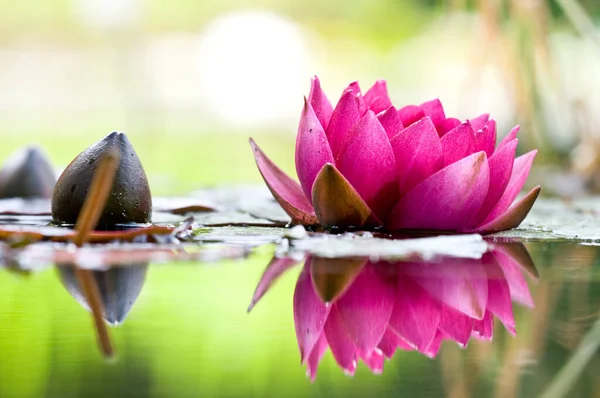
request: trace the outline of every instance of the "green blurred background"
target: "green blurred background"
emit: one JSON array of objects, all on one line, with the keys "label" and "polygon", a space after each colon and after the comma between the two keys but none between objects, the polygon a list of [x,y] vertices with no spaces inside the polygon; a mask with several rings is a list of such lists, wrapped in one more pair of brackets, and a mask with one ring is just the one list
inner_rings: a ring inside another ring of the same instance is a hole
[{"label": "green blurred background", "polygon": [[[274,161],[293,175],[295,133],[304,95],[308,94],[310,77],[316,73],[333,103],[347,83],[358,79],[366,90],[375,79],[386,78],[392,99],[398,107],[440,97],[449,115],[467,119],[489,111],[498,122],[500,136],[516,124],[522,125],[520,152],[536,147],[541,149],[531,181],[544,184],[545,192],[568,195],[596,192],[600,161],[600,35],[594,25],[600,18],[599,1],[467,0],[292,1],[286,0],[159,1],[155,0],[0,0],[0,161],[24,144],[36,143],[44,147],[57,167],[63,167],[80,151],[113,130],[126,131],[145,166],[155,195],[175,195],[208,186],[260,181],[247,141],[252,135]],[[463,353],[450,344],[443,347],[445,360],[433,361],[413,353],[402,353],[386,366],[384,374],[375,378],[362,364],[354,380],[345,377],[327,353],[314,386],[305,379],[300,365],[293,327],[291,299],[297,269],[287,274],[250,316],[244,312],[255,285],[270,258],[270,250],[259,251],[249,261],[220,263],[218,267],[183,264],[150,267],[146,285],[125,326],[112,331],[120,360],[108,366],[100,357],[88,313],[61,286],[54,269],[27,276],[0,272],[0,397],[77,396],[177,397],[194,396],[376,396],[419,395],[485,396],[493,389],[527,397],[544,388],[576,346],[597,306],[597,272],[568,281],[574,267],[589,271],[600,259],[596,249],[532,244],[534,257],[550,279],[532,288],[539,315],[517,308],[518,339],[512,339],[498,326],[495,345],[475,345]],[[595,360],[575,388],[575,396],[598,395],[598,381],[593,369]],[[534,350],[537,367],[533,373],[527,364]],[[463,380],[473,369],[479,363],[476,380]],[[575,249],[576,265],[565,259]]]},{"label": "green blurred background", "polygon": [[[27,0],[19,2],[0,1],[0,159],[24,144],[34,142],[44,146],[58,167],[63,167],[81,150],[113,130],[127,131],[146,167],[156,194],[180,194],[207,185],[259,181],[246,140],[251,135],[279,165],[293,174],[293,143],[303,96],[308,94],[310,77],[317,74],[333,103],[347,83],[358,79],[365,91],[376,79],[387,78],[390,95],[398,107],[440,97],[449,115],[467,119],[488,111],[499,121],[499,135],[505,134],[514,124],[522,124],[520,152],[535,147],[543,149],[536,164],[558,167],[557,172],[572,173],[579,179],[578,193],[596,189],[594,173],[599,167],[600,130],[596,107],[600,105],[600,41],[592,23],[600,14],[600,6],[597,1],[463,0],[406,0],[352,1],[230,0],[217,2],[137,0]],[[559,195],[566,190],[548,184]]]}]

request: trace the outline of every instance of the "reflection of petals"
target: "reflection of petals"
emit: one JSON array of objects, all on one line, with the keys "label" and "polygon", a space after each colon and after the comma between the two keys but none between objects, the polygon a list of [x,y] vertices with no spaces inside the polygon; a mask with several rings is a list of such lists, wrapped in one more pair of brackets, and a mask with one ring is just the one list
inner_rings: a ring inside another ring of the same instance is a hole
[{"label": "reflection of petals", "polygon": [[301,361],[304,363],[315,347],[325,324],[330,308],[321,301],[314,290],[309,271],[307,262],[299,277],[294,294],[294,317],[296,329],[296,334],[299,346],[301,357]]},{"label": "reflection of petals", "polygon": [[436,298],[443,303],[475,319],[481,319],[484,314],[488,297],[487,276],[482,264],[475,260],[462,259],[436,264],[425,264],[414,271],[415,279],[431,296]]},{"label": "reflection of petals", "polygon": [[339,298],[336,305],[341,315],[345,329],[357,348],[361,356],[367,355],[374,351],[378,343],[381,339],[387,327],[394,305],[394,291],[393,286],[383,281],[377,273],[375,266],[371,264],[363,269],[361,273],[343,296]]},{"label": "reflection of petals", "polygon": [[473,318],[466,315],[449,306],[445,305],[442,307],[439,326],[439,330],[443,332],[445,335],[454,340],[462,347],[466,347],[472,332],[473,326]]},{"label": "reflection of petals", "polygon": [[[533,275],[537,275],[524,245],[498,243],[491,252],[486,252],[481,259],[440,259],[435,262],[375,262],[357,259],[332,259],[322,258],[308,259],[298,279],[294,296],[294,319],[302,360],[306,364],[310,377],[314,379],[319,361],[329,345],[336,363],[349,375],[355,374],[359,358],[375,373],[382,372],[385,358],[390,358],[399,350],[416,350],[431,358],[437,356],[443,340],[450,340],[465,348],[472,337],[482,340],[491,340],[493,336],[494,317],[498,318],[509,332],[514,334],[516,325],[512,310],[512,299],[518,298],[523,302],[533,305],[527,285],[521,272],[524,268]],[[340,272],[342,283],[333,278],[335,296],[327,306],[315,289],[315,285],[324,286],[332,283],[318,273]],[[345,267],[349,263],[350,267],[347,273]]]},{"label": "reflection of petals", "polygon": [[475,320],[473,324],[473,335],[481,340],[491,340],[493,336],[493,317],[490,311],[486,311],[483,319],[479,320]]},{"label": "reflection of petals", "polygon": [[384,355],[380,351],[375,350],[369,355],[362,358],[365,363],[371,370],[374,374],[378,374],[382,373],[385,359]]},{"label": "reflection of petals", "polygon": [[326,350],[328,346],[328,343],[326,338],[325,333],[322,332],[319,337],[312,350],[308,358],[307,363],[307,374],[313,382],[315,380],[317,371],[318,365]]},{"label": "reflection of petals", "polygon": [[422,288],[408,278],[399,278],[397,282],[396,299],[395,306],[390,321],[390,326],[402,339],[418,349],[420,351],[424,351],[431,343],[436,333],[440,317],[440,305]]},{"label": "reflection of petals", "polygon": [[390,328],[392,327],[388,327],[378,345],[378,349],[382,351],[382,352],[386,358],[391,358],[398,348],[408,351],[415,349],[401,339],[399,335]]},{"label": "reflection of petals", "polygon": [[516,260],[501,248],[494,251],[494,256],[498,259],[498,263],[502,270],[510,291],[511,299],[530,308],[535,307],[526,281]]},{"label": "reflection of petals", "polygon": [[431,358],[432,358],[436,357],[439,351],[443,337],[443,336],[442,332],[438,331],[429,346],[424,350],[423,349],[423,354]]},{"label": "reflection of petals", "polygon": [[272,285],[280,276],[297,263],[296,259],[288,258],[278,258],[274,257],[265,270],[256,288],[247,311],[250,312],[256,304],[264,295]]},{"label": "reflection of petals", "polygon": [[347,373],[353,375],[356,369],[356,347],[347,333],[342,322],[342,317],[336,305],[334,305],[326,322],[324,331],[333,355],[339,366]]},{"label": "reflection of petals", "polygon": [[[512,310],[512,306],[509,287],[507,282],[505,279],[491,278],[488,281],[488,296],[487,309],[497,317],[504,325],[509,332],[514,335],[516,333],[515,328],[515,323]],[[490,267],[498,267],[495,265],[490,265]]]}]

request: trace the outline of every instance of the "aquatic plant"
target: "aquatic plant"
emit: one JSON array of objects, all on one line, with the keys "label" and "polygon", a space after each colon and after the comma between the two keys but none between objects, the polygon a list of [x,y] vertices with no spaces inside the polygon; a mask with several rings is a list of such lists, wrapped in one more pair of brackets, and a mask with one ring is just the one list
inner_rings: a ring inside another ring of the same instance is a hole
[{"label": "aquatic plant", "polygon": [[55,222],[75,225],[88,194],[97,163],[102,156],[112,151],[118,155],[119,161],[105,205],[97,224],[97,229],[113,229],[120,225],[134,223],[147,223],[151,222],[152,200],[147,178],[140,160],[125,134],[118,132],[112,132],[104,138],[81,152],[65,169],[57,182],[52,195],[52,217]]},{"label": "aquatic plant", "polygon": [[0,173],[0,198],[50,198],[56,181],[56,176],[50,162],[42,148],[35,145],[31,145],[16,151],[6,159]]},{"label": "aquatic plant", "polygon": [[523,199],[511,206],[524,185],[537,151],[533,150],[515,159],[519,126],[513,128],[496,147],[496,122],[486,114],[462,122],[455,118],[447,117],[440,101],[436,99],[417,106],[409,105],[397,110],[389,99],[385,81],[378,81],[363,95],[357,82],[350,83],[334,109],[322,90],[318,78],[314,76],[309,96],[305,101],[298,129],[295,157],[299,183],[290,178],[269,159],[251,138],[250,142],[258,168],[273,195],[295,224],[320,225],[327,227],[397,230],[418,229],[488,233],[517,227],[528,214],[540,191],[539,186],[531,190]]}]

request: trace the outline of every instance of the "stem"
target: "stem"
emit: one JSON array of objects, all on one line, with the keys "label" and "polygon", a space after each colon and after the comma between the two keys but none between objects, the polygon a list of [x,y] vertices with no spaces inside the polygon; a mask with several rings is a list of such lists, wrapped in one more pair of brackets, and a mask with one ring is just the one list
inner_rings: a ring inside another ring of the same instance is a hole
[{"label": "stem", "polygon": [[[81,247],[89,238],[90,233],[96,226],[104,208],[112,187],[119,162],[119,153],[115,151],[110,151],[102,156],[94,173],[90,187],[75,226],[76,234],[73,241],[77,247]],[[106,357],[112,357],[114,352],[109,333],[103,318],[103,306],[99,289],[93,277],[92,271],[82,269],[75,263],[75,274],[91,310],[101,350]]]},{"label": "stem", "polygon": [[90,232],[95,228],[101,215],[113,185],[115,175],[119,162],[119,153],[116,151],[109,151],[104,156],[99,159],[97,168],[93,176],[91,184],[76,223],[75,228],[76,234],[72,242],[79,248],[88,240]]}]

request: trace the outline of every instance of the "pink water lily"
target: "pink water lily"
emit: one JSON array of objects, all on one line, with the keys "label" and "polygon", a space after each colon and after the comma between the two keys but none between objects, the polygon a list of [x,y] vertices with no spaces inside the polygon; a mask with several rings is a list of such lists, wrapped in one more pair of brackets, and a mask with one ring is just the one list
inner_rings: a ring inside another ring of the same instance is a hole
[{"label": "pink water lily", "polygon": [[[339,366],[348,374],[354,374],[359,360],[363,361],[374,373],[383,371],[384,360],[392,357],[398,349],[406,351],[417,351],[429,357],[436,357],[443,339],[453,341],[466,348],[471,336],[481,340],[492,340],[494,317],[500,320],[509,333],[516,334],[516,327],[512,307],[514,301],[531,308],[533,303],[523,270],[537,278],[537,273],[524,246],[520,244],[510,244],[496,248],[478,260],[449,258],[433,262],[375,262],[353,259],[328,259],[308,257],[297,281],[293,300],[295,328],[302,363],[306,365],[308,375],[314,380],[320,360],[329,348]],[[276,278],[294,263],[288,259],[275,259],[267,268],[258,286],[251,307],[263,295]]]},{"label": "pink water lily", "polygon": [[537,151],[533,150],[515,159],[518,125],[496,146],[496,122],[486,114],[462,122],[454,118],[447,118],[441,103],[436,99],[417,106],[411,105],[396,110],[389,99],[385,81],[379,81],[363,95],[357,82],[349,84],[334,109],[322,90],[318,78],[314,76],[309,96],[305,101],[299,125],[296,144],[296,167],[299,183],[288,176],[269,159],[252,139],[250,141],[259,170],[273,195],[295,224],[331,227],[384,228],[388,230],[417,229],[488,233],[514,228],[524,220],[540,192],[540,186],[534,188],[516,204],[512,205],[524,185]]}]

